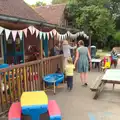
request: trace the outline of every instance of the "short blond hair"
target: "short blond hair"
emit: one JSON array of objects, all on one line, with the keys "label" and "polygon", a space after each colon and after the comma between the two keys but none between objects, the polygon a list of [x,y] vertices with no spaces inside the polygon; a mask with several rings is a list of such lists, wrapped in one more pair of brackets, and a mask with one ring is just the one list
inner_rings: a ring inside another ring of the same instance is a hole
[{"label": "short blond hair", "polygon": [[71,64],[73,63],[73,61],[71,57],[70,56],[67,60],[68,63]]}]

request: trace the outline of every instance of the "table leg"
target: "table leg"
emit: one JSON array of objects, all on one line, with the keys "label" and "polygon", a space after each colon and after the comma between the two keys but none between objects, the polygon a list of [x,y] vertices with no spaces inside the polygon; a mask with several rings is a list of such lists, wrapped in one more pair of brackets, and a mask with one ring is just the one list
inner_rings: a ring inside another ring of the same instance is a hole
[{"label": "table leg", "polygon": [[43,82],[43,86],[44,92],[46,90],[45,86],[45,82]]},{"label": "table leg", "polygon": [[115,84],[114,82],[113,85],[113,89],[114,91]]},{"label": "table leg", "polygon": [[55,88],[56,90],[55,81],[54,83],[54,95],[56,93]]},{"label": "table leg", "polygon": [[35,113],[31,115],[31,120],[40,120],[40,114]]},{"label": "table leg", "polygon": [[105,82],[102,81],[102,82],[98,88],[95,94],[94,99],[97,99],[100,93],[100,91],[101,93],[104,87],[105,83]]}]

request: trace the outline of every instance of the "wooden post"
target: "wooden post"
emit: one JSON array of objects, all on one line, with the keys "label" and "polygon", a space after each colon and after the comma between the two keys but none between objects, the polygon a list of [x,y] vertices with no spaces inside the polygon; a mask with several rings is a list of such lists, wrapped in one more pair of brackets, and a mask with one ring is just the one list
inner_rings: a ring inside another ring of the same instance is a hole
[{"label": "wooden post", "polygon": [[40,40],[40,52],[41,64],[41,72],[42,80],[41,78],[42,82],[41,80],[40,83],[41,88],[43,88],[43,79],[44,73],[43,70],[44,70],[43,66],[44,68],[43,63],[43,51],[42,40]]},{"label": "wooden post", "polygon": [[91,34],[90,32],[89,41],[89,51],[91,55]]}]

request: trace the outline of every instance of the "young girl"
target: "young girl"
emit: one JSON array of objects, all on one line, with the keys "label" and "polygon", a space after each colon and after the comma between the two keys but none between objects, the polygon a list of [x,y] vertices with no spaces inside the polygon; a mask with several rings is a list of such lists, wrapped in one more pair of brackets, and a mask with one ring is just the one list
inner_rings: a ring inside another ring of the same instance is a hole
[{"label": "young girl", "polygon": [[75,66],[74,65],[71,57],[67,59],[68,64],[65,66],[65,71],[67,83],[67,86],[68,90],[72,90],[73,86],[73,78]]}]

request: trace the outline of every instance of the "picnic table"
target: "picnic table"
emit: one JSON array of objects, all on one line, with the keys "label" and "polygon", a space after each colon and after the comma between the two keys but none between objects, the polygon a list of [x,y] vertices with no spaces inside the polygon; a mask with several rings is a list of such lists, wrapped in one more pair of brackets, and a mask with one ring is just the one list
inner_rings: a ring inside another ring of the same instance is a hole
[{"label": "picnic table", "polygon": [[113,84],[113,91],[114,89],[115,84],[120,84],[120,69],[110,69],[106,70],[106,71],[102,78],[101,77],[101,81],[97,89],[95,94],[94,99],[97,99],[99,95],[102,91],[103,90],[106,83],[109,83]]},{"label": "picnic table", "polygon": [[23,115],[27,115],[31,116],[32,120],[38,120],[40,119],[40,115],[47,112],[48,110],[48,98],[45,92],[43,91],[35,91],[31,92],[23,92],[23,93],[21,97],[21,101],[22,113]]},{"label": "picnic table", "polygon": [[92,64],[96,63],[95,64],[95,66],[98,67],[98,71],[100,71],[102,59],[95,59],[95,58],[91,60]]}]

